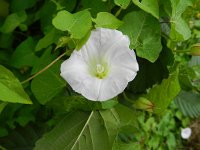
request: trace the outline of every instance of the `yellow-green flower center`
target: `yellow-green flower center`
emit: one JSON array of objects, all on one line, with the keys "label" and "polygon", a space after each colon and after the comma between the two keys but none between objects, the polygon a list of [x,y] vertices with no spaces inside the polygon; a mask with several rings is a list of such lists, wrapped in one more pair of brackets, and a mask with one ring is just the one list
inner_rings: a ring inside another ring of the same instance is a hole
[{"label": "yellow-green flower center", "polygon": [[107,63],[104,63],[106,62],[102,60],[96,61],[96,59],[95,59],[92,61],[91,62],[89,67],[89,71],[91,75],[97,78],[102,79],[106,77],[109,71],[109,69]]},{"label": "yellow-green flower center", "polygon": [[107,74],[107,70],[105,69],[108,69],[104,67],[107,67],[101,64],[96,64],[96,71],[95,76],[100,79],[103,79]]}]

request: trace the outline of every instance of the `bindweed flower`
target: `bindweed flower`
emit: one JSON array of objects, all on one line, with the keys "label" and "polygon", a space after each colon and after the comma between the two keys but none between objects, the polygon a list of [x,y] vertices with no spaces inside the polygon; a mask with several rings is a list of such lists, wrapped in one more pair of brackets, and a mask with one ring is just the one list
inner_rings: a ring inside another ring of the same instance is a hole
[{"label": "bindweed flower", "polygon": [[88,40],[84,46],[78,51],[75,50],[71,55],[69,59],[64,61],[61,66],[61,75],[69,84],[75,91],[81,94],[86,98],[93,101],[105,101],[110,99],[116,96],[123,91],[126,87],[129,81],[134,79],[139,69],[138,65],[134,51],[129,49],[130,42],[128,36],[124,35],[119,31],[115,30],[102,28],[97,29],[92,31],[90,36]]},{"label": "bindweed flower", "polygon": [[189,139],[190,135],[191,137],[192,132],[191,128],[188,127],[181,130],[181,137],[184,139]]}]

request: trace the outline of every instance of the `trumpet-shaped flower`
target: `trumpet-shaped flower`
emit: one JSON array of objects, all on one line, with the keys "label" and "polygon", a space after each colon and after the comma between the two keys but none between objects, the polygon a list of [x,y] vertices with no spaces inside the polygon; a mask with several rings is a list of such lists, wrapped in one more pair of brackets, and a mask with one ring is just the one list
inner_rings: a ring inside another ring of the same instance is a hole
[{"label": "trumpet-shaped flower", "polygon": [[138,65],[134,51],[129,49],[130,42],[128,36],[124,35],[119,31],[115,30],[102,28],[97,29],[92,31],[90,36],[88,40],[84,46],[78,51],[75,50],[71,55],[69,59],[64,61],[61,66],[61,75],[69,84],[75,91],[81,94],[88,99],[94,101],[103,101],[108,100],[116,96],[123,91],[126,87],[129,81],[134,79],[139,69]]},{"label": "trumpet-shaped flower", "polygon": [[184,139],[189,139],[190,135],[191,137],[192,132],[191,128],[188,127],[181,130],[181,137]]}]

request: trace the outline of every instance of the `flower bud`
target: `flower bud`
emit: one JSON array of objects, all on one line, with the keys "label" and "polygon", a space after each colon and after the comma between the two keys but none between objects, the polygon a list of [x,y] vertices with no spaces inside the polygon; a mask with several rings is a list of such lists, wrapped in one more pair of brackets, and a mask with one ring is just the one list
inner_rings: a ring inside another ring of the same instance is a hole
[{"label": "flower bud", "polygon": [[147,99],[143,97],[140,97],[139,99],[135,101],[134,106],[136,109],[141,109],[146,111],[153,112],[153,106],[152,102]]},{"label": "flower bud", "polygon": [[190,49],[190,54],[194,56],[200,56],[200,43],[198,43],[193,45],[192,45]]}]

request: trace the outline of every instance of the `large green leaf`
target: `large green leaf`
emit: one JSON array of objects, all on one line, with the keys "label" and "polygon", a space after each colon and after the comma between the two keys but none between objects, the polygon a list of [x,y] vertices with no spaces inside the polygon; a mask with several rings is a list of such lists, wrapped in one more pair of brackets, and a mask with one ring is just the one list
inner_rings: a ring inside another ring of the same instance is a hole
[{"label": "large green leaf", "polygon": [[93,20],[96,24],[95,26],[96,28],[99,27],[107,28],[116,29],[124,23],[118,19],[113,15],[107,12],[100,12],[96,15],[98,16]]},{"label": "large green leaf", "polygon": [[26,20],[27,16],[25,11],[21,11],[19,12],[13,13],[8,16],[7,17],[5,21],[4,20],[4,24],[0,27],[0,32],[7,33],[11,32],[23,22]]},{"label": "large green leaf", "polygon": [[195,117],[199,117],[200,115],[200,94],[195,93],[191,91],[181,91],[179,95],[177,97],[175,101],[175,103],[183,114],[190,117],[194,118]]},{"label": "large green leaf", "polygon": [[38,57],[34,54],[34,49],[36,42],[32,37],[30,37],[28,38],[19,45],[14,52],[11,57],[10,64],[15,67],[18,68],[20,68],[26,66],[32,66],[30,67],[34,66],[34,64],[38,61]]},{"label": "large green leaf", "polygon": [[49,149],[50,150],[59,150],[63,149],[70,150],[111,150],[115,139],[118,134],[120,127],[128,125],[136,126],[134,114],[130,109],[121,105],[116,106],[116,107],[109,110],[96,111],[92,111],[90,114],[85,112],[78,112],[72,113],[68,116],[61,122],[50,132],[43,136],[36,144],[35,150]]},{"label": "large green leaf", "polygon": [[44,104],[49,101],[56,96],[56,95],[62,91],[66,84],[66,83],[60,76],[60,66],[61,62],[57,62],[57,63],[41,74],[34,78],[31,84],[31,89],[33,93],[37,99],[41,104]]},{"label": "large green leaf", "polygon": [[169,0],[171,1],[172,13],[170,23],[171,21],[171,25],[170,38],[174,41],[181,41],[186,40],[191,37],[191,32],[189,27],[187,23],[186,23],[182,17],[182,14],[188,6],[192,6],[190,5],[192,4],[190,0]]},{"label": "large green leaf", "polygon": [[76,13],[75,14],[71,14],[70,12],[63,10],[59,12],[58,12],[56,16],[53,20],[52,22],[54,26],[58,29],[62,31],[68,31],[71,35],[72,38],[79,39],[83,38],[89,31],[91,29],[92,25],[91,16],[89,11],[88,10],[84,10]]},{"label": "large green leaf", "polygon": [[155,17],[155,18],[159,19],[159,9],[158,0],[132,0],[134,4],[141,8],[143,10],[149,13]]},{"label": "large green leaf", "polygon": [[159,21],[150,15],[142,11],[134,11],[132,12],[127,14],[123,19],[124,23],[120,28],[120,29],[124,34],[128,35],[131,41],[131,43],[130,47],[137,50],[136,51],[138,56],[146,59],[152,62],[153,62],[157,59],[162,48],[161,41],[161,34],[160,25]]},{"label": "large green leaf", "polygon": [[153,109],[154,113],[160,113],[166,109],[172,100],[178,95],[180,91],[180,87],[178,79],[178,72],[176,71],[169,75],[168,79],[164,79],[161,83],[160,85],[156,85],[151,89],[149,90],[147,95],[144,96],[153,103],[154,107]]},{"label": "large green leaf", "polygon": [[5,66],[0,65],[0,98],[1,101],[15,103],[32,104],[31,100],[30,100],[28,95],[25,92],[21,84],[17,78],[15,77],[13,73],[4,67]]}]

